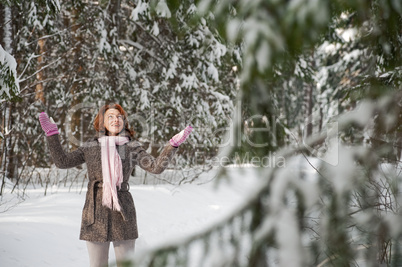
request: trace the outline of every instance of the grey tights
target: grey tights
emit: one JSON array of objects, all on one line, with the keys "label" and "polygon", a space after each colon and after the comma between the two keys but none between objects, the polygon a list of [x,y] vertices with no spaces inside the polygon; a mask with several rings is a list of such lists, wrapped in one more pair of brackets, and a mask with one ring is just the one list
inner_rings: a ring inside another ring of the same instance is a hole
[{"label": "grey tights", "polygon": [[[108,266],[108,261],[109,247],[111,242],[93,242],[87,241],[87,246],[89,257],[90,263],[90,267],[104,267]],[[121,266],[118,263],[124,260],[132,253],[134,253],[135,245],[135,240],[125,240],[123,241],[113,241],[114,248],[117,266]]]}]

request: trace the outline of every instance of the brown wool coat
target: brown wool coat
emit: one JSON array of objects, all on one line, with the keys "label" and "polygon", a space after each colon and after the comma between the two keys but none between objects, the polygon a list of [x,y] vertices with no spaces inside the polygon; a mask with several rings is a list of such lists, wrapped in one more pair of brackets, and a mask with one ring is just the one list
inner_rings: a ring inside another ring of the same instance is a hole
[{"label": "brown wool coat", "polygon": [[121,211],[114,211],[102,205],[102,182],[101,149],[100,144],[96,138],[90,140],[73,152],[67,153],[63,151],[58,134],[47,137],[48,144],[52,158],[56,166],[63,169],[70,168],[86,163],[89,178],[88,189],[82,215],[80,239],[95,242],[101,242],[127,240],[138,238],[138,234],[136,214],[133,198],[129,191],[128,180],[133,169],[137,164],[143,169],[149,172],[157,174],[164,171],[173,157],[177,149],[169,144],[167,144],[159,156],[155,158],[148,154],[138,141],[131,141],[121,146],[117,146],[118,152],[122,160],[123,174],[123,183],[121,188],[118,192],[118,196],[121,207]]}]

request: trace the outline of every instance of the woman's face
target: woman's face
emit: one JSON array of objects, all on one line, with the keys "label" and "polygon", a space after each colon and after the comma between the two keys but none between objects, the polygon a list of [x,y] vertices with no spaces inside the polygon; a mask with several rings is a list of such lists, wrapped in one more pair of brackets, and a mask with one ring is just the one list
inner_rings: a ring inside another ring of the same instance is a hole
[{"label": "woman's face", "polygon": [[109,134],[113,136],[118,134],[123,130],[124,126],[123,116],[117,109],[111,108],[106,111],[104,115],[104,124],[105,128],[109,131]]}]

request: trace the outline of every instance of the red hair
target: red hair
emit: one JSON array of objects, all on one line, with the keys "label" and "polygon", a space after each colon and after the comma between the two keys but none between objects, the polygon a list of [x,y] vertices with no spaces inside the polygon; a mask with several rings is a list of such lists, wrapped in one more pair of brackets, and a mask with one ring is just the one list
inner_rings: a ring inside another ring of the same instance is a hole
[{"label": "red hair", "polygon": [[114,109],[118,110],[121,115],[123,116],[124,126],[122,132],[125,132],[126,136],[128,133],[129,137],[133,138],[135,132],[131,129],[130,128],[128,123],[127,114],[123,108],[118,104],[114,103],[110,103],[105,105],[101,107],[97,115],[96,116],[93,124],[95,129],[98,133],[104,133],[105,135],[109,135],[109,131],[105,128],[104,123],[104,116],[105,112],[109,109]]}]

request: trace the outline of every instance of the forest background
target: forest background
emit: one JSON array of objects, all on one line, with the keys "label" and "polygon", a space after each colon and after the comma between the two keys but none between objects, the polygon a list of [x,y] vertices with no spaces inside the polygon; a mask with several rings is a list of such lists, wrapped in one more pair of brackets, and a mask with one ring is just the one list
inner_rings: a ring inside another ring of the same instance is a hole
[{"label": "forest background", "polygon": [[[44,136],[36,117],[44,110],[57,121],[66,150],[74,149],[94,134],[91,124],[99,107],[108,101],[119,102],[127,111],[138,138],[155,156],[169,138],[190,123],[195,130],[176,158],[172,168],[197,170],[189,176],[183,175],[187,182],[194,180],[200,172],[219,165],[252,163],[261,168],[262,187],[233,217],[206,232],[202,239],[211,244],[213,233],[224,235],[229,230],[233,235],[224,242],[248,257],[248,266],[267,266],[267,256],[288,249],[273,218],[290,218],[296,233],[292,240],[299,252],[308,250],[307,256],[296,258],[300,266],[326,261],[334,265],[355,263],[358,257],[375,266],[378,262],[397,266],[401,261],[400,245],[402,229],[400,225],[401,182],[400,161],[402,144],[401,121],[402,4],[399,0],[371,1],[349,0],[250,1],[210,0],[188,1],[116,1],[2,0],[0,7],[0,86],[0,125],[1,195],[6,181],[11,180],[17,187],[33,183],[45,186],[49,184],[66,185],[66,178],[43,175],[43,170],[51,167]],[[290,174],[285,166],[297,155],[301,155],[310,163],[309,158],[320,159],[315,168],[320,179],[307,191],[303,173]],[[172,255],[178,264],[182,263],[186,246],[201,237],[195,236],[183,244],[159,250],[148,257],[164,262]],[[252,240],[249,247],[243,248],[238,244],[241,238]],[[229,256],[228,261],[239,265],[241,260]],[[243,233],[240,237],[234,235],[235,230]]]}]

